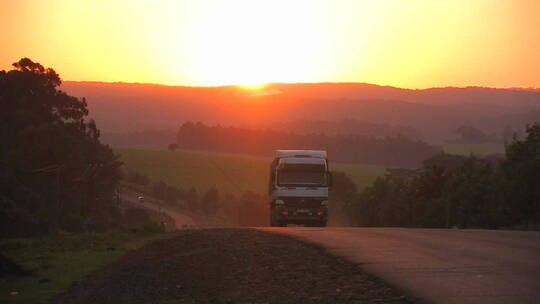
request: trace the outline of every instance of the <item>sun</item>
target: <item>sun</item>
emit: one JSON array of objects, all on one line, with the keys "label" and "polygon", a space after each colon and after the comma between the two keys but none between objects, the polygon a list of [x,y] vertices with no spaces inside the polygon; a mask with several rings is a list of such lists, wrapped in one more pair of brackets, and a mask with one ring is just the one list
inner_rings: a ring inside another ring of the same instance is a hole
[{"label": "sun", "polygon": [[245,90],[254,91],[262,90],[269,84],[267,83],[239,83],[241,84],[237,84],[237,86]]}]

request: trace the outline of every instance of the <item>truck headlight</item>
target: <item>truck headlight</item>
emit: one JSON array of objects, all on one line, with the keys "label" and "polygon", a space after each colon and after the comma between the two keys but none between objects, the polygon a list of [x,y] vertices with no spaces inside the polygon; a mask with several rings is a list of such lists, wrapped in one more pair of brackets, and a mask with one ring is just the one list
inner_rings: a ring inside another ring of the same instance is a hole
[{"label": "truck headlight", "polygon": [[321,202],[321,206],[328,206],[328,200],[324,200],[322,201]]},{"label": "truck headlight", "polygon": [[276,200],[275,199],[275,204],[278,205],[284,205],[284,201],[282,200],[278,200],[280,199]]}]

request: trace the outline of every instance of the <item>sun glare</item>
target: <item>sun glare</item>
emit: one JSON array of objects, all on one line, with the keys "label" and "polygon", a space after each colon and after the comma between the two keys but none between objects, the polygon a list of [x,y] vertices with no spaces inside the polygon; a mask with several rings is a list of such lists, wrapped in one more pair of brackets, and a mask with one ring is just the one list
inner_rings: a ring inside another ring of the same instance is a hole
[{"label": "sun glare", "polygon": [[245,83],[243,84],[237,84],[237,86],[243,89],[252,91],[256,91],[264,89],[268,84],[269,83]]},{"label": "sun glare", "polygon": [[189,57],[198,64],[193,67],[197,77],[212,85],[239,84],[252,89],[269,82],[283,82],[304,81],[312,77],[314,67],[321,56],[318,52],[322,49],[320,31],[318,26],[309,10],[309,6],[300,1],[285,2],[227,1],[215,2],[214,10],[198,10],[198,17],[191,26],[192,42],[187,48]]}]

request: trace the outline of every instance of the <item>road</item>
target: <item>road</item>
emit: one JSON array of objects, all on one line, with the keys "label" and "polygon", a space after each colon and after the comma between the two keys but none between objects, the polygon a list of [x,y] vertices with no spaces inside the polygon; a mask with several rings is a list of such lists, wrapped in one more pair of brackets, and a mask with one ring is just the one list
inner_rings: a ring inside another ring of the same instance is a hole
[{"label": "road", "polygon": [[171,218],[174,222],[174,227],[170,228],[176,229],[193,228],[230,227],[223,218],[219,218],[215,216],[204,216],[200,214],[194,213],[187,210],[165,204],[165,203],[147,195],[143,195],[145,200],[141,201],[138,199],[139,193],[129,189],[124,189],[121,194],[121,199],[125,202],[133,205],[134,206],[142,207],[148,209],[164,214]]},{"label": "road", "polygon": [[138,200],[138,194],[132,191],[124,190],[121,196],[124,201],[132,203],[133,205],[143,207],[160,213],[164,213],[171,217],[174,221],[175,227],[177,229],[196,226],[195,220],[190,216],[184,213],[177,211],[173,207],[167,206],[150,197],[145,197],[143,201]]},{"label": "road", "polygon": [[314,228],[288,227],[286,228],[257,228],[262,230],[282,233],[320,244],[328,249],[330,253],[342,256],[359,264],[365,270],[402,290],[429,302],[450,304],[455,303],[540,303],[540,232],[471,230],[380,228]]}]

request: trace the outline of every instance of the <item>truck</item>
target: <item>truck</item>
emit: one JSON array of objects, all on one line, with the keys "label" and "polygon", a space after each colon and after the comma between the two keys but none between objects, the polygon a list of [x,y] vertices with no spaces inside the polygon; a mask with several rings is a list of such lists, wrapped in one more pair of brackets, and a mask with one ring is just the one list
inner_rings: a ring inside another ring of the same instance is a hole
[{"label": "truck", "polygon": [[328,219],[329,204],[328,195],[329,189],[332,185],[332,176],[329,170],[327,155],[326,151],[310,150],[277,150],[275,156],[270,166],[270,174],[268,187],[270,214],[270,226],[279,226],[284,227],[288,224],[295,224],[314,227],[322,227],[326,226]]}]

